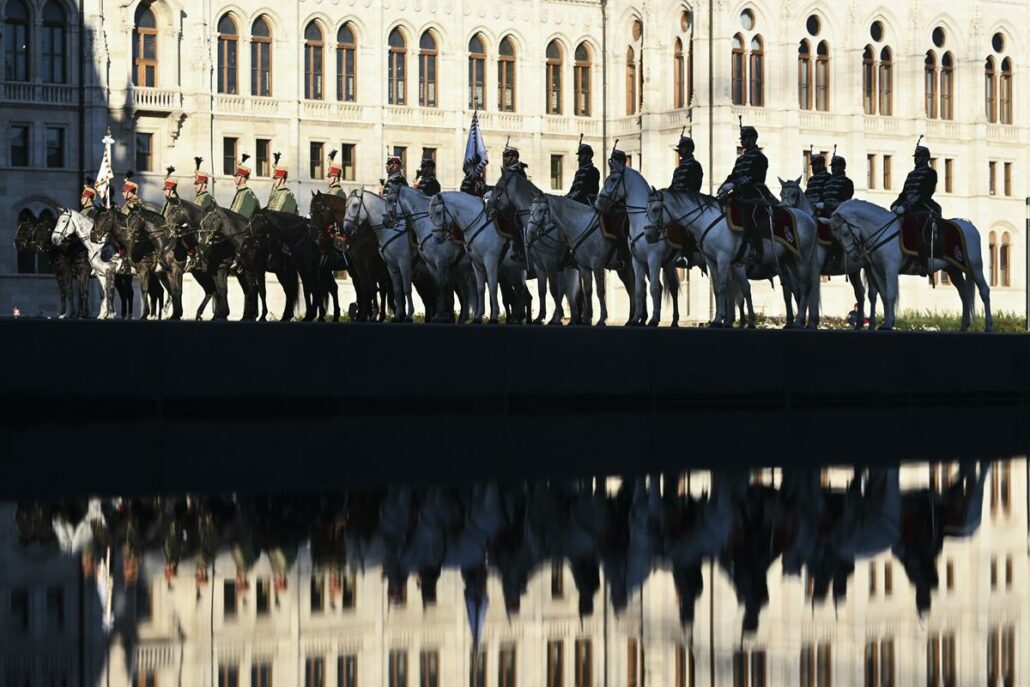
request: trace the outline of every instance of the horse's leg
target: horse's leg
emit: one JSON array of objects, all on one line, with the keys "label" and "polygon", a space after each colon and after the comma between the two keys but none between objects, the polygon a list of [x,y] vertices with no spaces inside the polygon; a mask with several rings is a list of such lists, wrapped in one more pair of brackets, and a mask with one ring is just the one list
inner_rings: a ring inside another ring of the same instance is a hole
[{"label": "horse's leg", "polygon": [[866,285],[870,307],[869,318],[869,329],[876,329],[876,309],[879,292],[875,277],[870,267],[864,267],[862,270],[866,280]]},{"label": "horse's leg", "polygon": [[485,267],[489,299],[490,299],[490,317],[488,321],[489,324],[497,324],[499,320],[500,306],[498,297],[500,261],[495,258],[491,259],[485,259]]},{"label": "horse's leg", "polygon": [[[650,280],[651,309],[652,313],[650,318],[647,323],[648,326],[656,327],[660,324],[663,286],[661,279],[661,265],[659,259],[658,251],[654,251],[649,254],[646,265],[648,277]],[[635,287],[642,292],[644,290],[644,286],[639,279]],[[641,297],[638,302],[643,301]]]},{"label": "horse's leg", "polygon": [[680,315],[679,308],[679,300],[680,286],[679,275],[674,263],[670,263],[663,269],[666,276],[666,284],[671,296],[673,311],[671,327],[678,328]]},{"label": "horse's leg", "polygon": [[599,319],[595,326],[602,327],[606,326],[608,315],[606,300],[605,277],[604,266],[602,265],[594,270],[593,276],[594,276],[599,305]]},{"label": "horse's leg", "polygon": [[852,284],[853,290],[857,305],[858,313],[857,321],[855,329],[863,329],[865,318],[865,306],[866,290],[862,280],[861,270],[857,269],[848,273],[848,278]]},{"label": "horse's leg", "polygon": [[[756,319],[752,295],[751,284],[743,267],[735,267],[731,266],[727,269],[734,270],[733,275],[727,275],[727,282],[735,276],[739,290],[742,296],[744,305],[747,312],[747,329],[756,329]],[[744,317],[742,314],[742,321]]]},{"label": "horse's leg", "polygon": [[326,274],[325,288],[332,300],[333,304],[333,322],[339,322],[341,312],[339,302],[339,289],[335,278],[330,270]]},{"label": "horse's leg", "polygon": [[413,292],[412,294],[413,284],[413,264],[411,258],[406,258],[401,261],[400,267],[401,279],[406,305],[406,312],[403,321],[409,323],[413,321],[414,311]]},{"label": "horse's leg", "polygon": [[897,263],[889,266],[885,265],[883,273],[883,284],[885,285],[884,302],[884,307],[885,313],[884,320],[879,329],[884,330],[890,330],[894,328],[896,319],[896,310],[899,282],[898,267]]},{"label": "horse's leg", "polygon": [[213,315],[213,319],[218,320],[227,320],[230,313],[228,301],[228,270],[226,266],[222,265],[214,268],[212,274],[215,294],[214,298],[215,302]]},{"label": "horse's leg", "polygon": [[390,274],[394,297],[395,309],[394,315],[391,319],[392,322],[404,322],[406,303],[401,271],[398,265],[387,262],[387,266]]},{"label": "horse's leg", "polygon": [[631,261],[631,265],[633,280],[632,294],[630,299],[631,303],[631,314],[625,326],[636,326],[644,324],[646,316],[646,280],[648,264],[639,260],[634,256]]},{"label": "horse's leg", "polygon": [[728,311],[736,308],[735,297],[729,287],[728,270],[732,268],[728,265],[724,266],[713,258],[709,263],[708,268],[716,306],[715,316],[709,323],[709,327],[720,328],[728,325]]},{"label": "horse's leg", "polygon": [[149,319],[150,311],[149,284],[150,280],[150,271],[148,266],[141,263],[136,267],[140,288],[140,293],[142,302],[140,319],[145,320]]},{"label": "horse's leg", "polygon": [[580,267],[579,270],[582,290],[583,302],[580,312],[581,315],[579,323],[590,326],[593,322],[593,290],[594,286],[593,279],[593,271],[588,268]]},{"label": "horse's leg", "polygon": [[[990,294],[990,290],[982,270],[982,266],[974,265],[972,275],[967,277],[967,281],[975,284],[983,304],[984,310],[984,320],[985,332],[989,332],[993,331],[993,318],[991,309]],[[971,295],[972,300],[972,287],[970,287]]]},{"label": "horse's leg", "polygon": [[485,269],[481,269],[477,264],[473,263],[473,267],[475,274],[475,306],[472,319],[472,324],[482,324],[485,313],[485,299],[484,290],[486,287],[486,278]]}]

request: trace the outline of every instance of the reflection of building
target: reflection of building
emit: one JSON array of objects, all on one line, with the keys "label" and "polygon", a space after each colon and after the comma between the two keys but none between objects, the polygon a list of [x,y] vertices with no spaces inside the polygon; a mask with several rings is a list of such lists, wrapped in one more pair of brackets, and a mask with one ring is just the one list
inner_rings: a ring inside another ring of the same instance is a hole
[{"label": "reflection of building", "polygon": [[[947,539],[937,563],[940,579],[930,614],[920,621],[915,611],[914,593],[901,566],[886,553],[857,565],[844,602],[812,605],[802,578],[782,578],[778,561],[769,572],[770,599],[755,636],[741,641],[741,611],[729,582],[718,566],[704,566],[705,590],[698,602],[693,630],[684,632],[678,621],[676,594],[669,571],[656,570],[620,618],[604,603],[585,622],[578,618],[575,588],[567,568],[545,566],[532,577],[518,617],[506,618],[499,583],[490,579],[490,606],[483,636],[482,685],[664,685],[743,685],[1016,685],[1027,669],[1020,659],[1030,654],[1030,591],[1026,586],[1028,533],[1025,459],[997,463],[988,482],[980,530],[970,539]],[[121,592],[115,607],[121,621],[136,618],[136,632],[119,635],[106,668],[101,656],[84,664],[83,673],[98,683],[146,685],[469,685],[471,645],[461,577],[451,570],[440,576],[437,605],[424,610],[416,581],[408,581],[405,603],[390,606],[378,568],[356,573],[331,595],[324,576],[312,573],[309,556],[302,550],[283,593],[276,595],[264,556],[250,575],[250,589],[237,594],[231,557],[219,556],[211,584],[198,591],[188,564],[168,587],[160,554],[146,560],[147,581],[128,597]],[[24,685],[25,670],[35,670],[33,684],[74,684],[79,673],[78,612],[80,602],[90,618],[97,618],[92,587],[80,598],[74,561],[17,552],[5,526],[0,573],[0,666],[1,686]],[[948,482],[952,471],[923,465],[902,469],[903,489]],[[86,647],[99,647],[98,620],[87,621]],[[829,470],[826,482],[839,487],[848,477],[847,470]],[[699,494],[708,480],[695,472],[690,490]],[[759,476],[776,485],[778,469]]]},{"label": "reflection of building", "polygon": [[[282,152],[303,211],[310,190],[321,186],[326,153],[339,148],[348,183],[376,186],[387,149],[403,156],[409,180],[424,150],[435,157],[444,188],[457,188],[469,109],[475,99],[496,176],[500,149],[509,134],[540,188],[568,189],[574,172],[576,142],[581,132],[601,161],[616,138],[635,166],[658,187],[668,183],[675,161],[670,147],[689,123],[708,179],[717,185],[731,167],[739,116],[757,127],[771,163],[770,182],[804,175],[809,148],[826,155],[838,144],[861,196],[885,205],[900,191],[917,135],[926,134],[940,177],[938,196],[948,216],[971,216],[980,228],[996,308],[1022,308],[1026,121],[1030,90],[1017,83],[1026,59],[1026,5],[987,0],[936,4],[907,0],[869,8],[860,3],[818,2],[804,6],[759,0],[716,5],[709,21],[708,6],[677,0],[655,2],[555,0],[490,7],[467,0],[374,2],[206,3],[195,9],[179,0],[9,0],[4,4],[6,69],[0,89],[0,165],[4,170],[0,226],[12,228],[19,213],[76,204],[83,173],[95,174],[103,132],[109,123],[118,142],[115,170],[138,170],[144,197],[157,202],[165,166],[174,165],[185,180],[197,154],[213,174],[213,191],[224,205],[232,196],[232,160],[250,153],[259,197],[267,197],[273,152]],[[52,303],[51,286],[22,276],[8,233],[0,237],[0,312],[8,312],[14,298]],[[958,308],[953,293],[906,280],[902,308]],[[824,284],[825,311],[843,315],[853,299],[843,279]],[[708,287],[695,271],[686,316],[708,318]],[[778,311],[780,296],[756,287],[758,305]]]}]

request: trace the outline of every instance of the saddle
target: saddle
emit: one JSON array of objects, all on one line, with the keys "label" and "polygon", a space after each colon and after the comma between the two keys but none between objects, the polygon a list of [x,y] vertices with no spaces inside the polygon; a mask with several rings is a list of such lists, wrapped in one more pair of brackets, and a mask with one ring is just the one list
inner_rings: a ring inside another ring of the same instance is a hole
[{"label": "saddle", "polygon": [[795,215],[788,208],[777,205],[768,206],[749,202],[736,201],[731,199],[728,203],[726,217],[731,230],[743,233],[748,215],[752,216],[757,234],[763,238],[771,238],[766,207],[772,207],[772,218],[771,237],[786,247],[798,257],[801,257],[800,240],[797,231]]},{"label": "saddle", "polygon": [[972,272],[965,241],[965,235],[959,226],[952,221],[937,217],[935,223],[931,214],[927,212],[909,212],[903,216],[899,239],[902,252],[906,255],[918,258],[922,255],[929,255],[932,246],[932,258],[944,260],[968,273]]},{"label": "saddle", "polygon": [[681,251],[684,255],[688,255],[698,250],[696,242],[693,236],[686,230],[674,222],[667,225],[665,239],[668,245],[673,248]]},{"label": "saddle", "polygon": [[600,230],[604,238],[613,241],[625,241],[628,236],[628,216],[624,209],[620,209],[600,214]]},{"label": "saddle", "polygon": [[820,244],[826,246],[831,246],[835,244],[830,228],[830,223],[829,218],[818,215],[815,216],[817,227],[817,239]]},{"label": "saddle", "polygon": [[494,220],[494,225],[497,232],[502,238],[509,241],[512,240],[516,233],[520,231],[517,221],[513,215],[505,213],[497,215]]}]

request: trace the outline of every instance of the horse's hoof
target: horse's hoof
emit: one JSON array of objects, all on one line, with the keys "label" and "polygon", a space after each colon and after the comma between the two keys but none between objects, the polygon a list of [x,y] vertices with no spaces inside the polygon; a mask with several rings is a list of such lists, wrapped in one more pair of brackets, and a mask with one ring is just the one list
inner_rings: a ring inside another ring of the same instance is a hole
[{"label": "horse's hoof", "polygon": [[677,320],[674,320],[670,325],[671,328],[679,328],[679,324]]},{"label": "horse's hoof", "polygon": [[876,329],[879,331],[890,331],[894,328],[889,326],[885,324],[881,325]]},{"label": "horse's hoof", "polygon": [[601,320],[596,323],[595,327],[599,328],[603,328],[606,327],[606,322],[603,320]]},{"label": "horse's hoof", "polygon": [[475,325],[479,325],[483,324],[483,320],[480,316],[471,320],[470,323],[471,324]]},{"label": "horse's hoof", "polygon": [[498,322],[499,322],[497,318],[490,318],[487,322],[487,324],[494,325],[498,324]]},{"label": "horse's hoof", "polygon": [[655,319],[651,319],[653,320],[648,321],[647,326],[650,327],[658,327],[659,323],[659,321]]},{"label": "horse's hoof", "polygon": [[750,330],[754,330],[758,328],[755,322],[749,322],[746,327],[746,328]]}]

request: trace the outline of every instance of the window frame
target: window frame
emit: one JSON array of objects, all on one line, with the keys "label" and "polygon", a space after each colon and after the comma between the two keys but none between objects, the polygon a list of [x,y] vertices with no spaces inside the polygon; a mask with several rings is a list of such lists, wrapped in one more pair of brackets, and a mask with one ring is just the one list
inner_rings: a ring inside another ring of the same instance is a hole
[{"label": "window frame", "polygon": [[[395,27],[388,35],[388,105],[407,106],[407,71],[406,66],[408,47],[408,41],[405,32],[399,27]],[[402,44],[398,46],[393,45],[392,38],[396,35]]]},{"label": "window frame", "polygon": [[[439,60],[439,42],[436,36],[431,30],[427,29],[420,37],[419,46],[419,105],[423,107],[430,107],[434,108],[439,106],[438,88]],[[425,48],[422,41],[428,37],[433,43],[433,48]]]},{"label": "window frame", "polygon": [[731,38],[731,101],[734,106],[745,106],[747,102],[747,91],[745,87],[747,80],[747,62],[745,58],[744,41],[743,35],[738,33]]},{"label": "window frame", "polygon": [[[63,5],[55,0],[50,0],[43,6],[41,29],[41,49],[42,73],[41,78],[44,83],[64,84],[68,82],[68,60],[67,56],[68,48],[68,25],[67,12]],[[53,7],[60,15],[60,20],[47,18],[48,11]],[[53,74],[59,71],[59,77]]]},{"label": "window frame", "polygon": [[[561,115],[563,110],[562,85],[562,74],[564,58],[564,50],[561,44],[555,39],[548,43],[545,55],[546,75],[545,112],[550,115]],[[549,53],[552,46],[557,50],[557,57],[552,57]]]},{"label": "window frame", "polygon": [[[816,111],[829,112],[831,105],[831,92],[830,46],[827,40],[819,41],[816,49],[815,64],[814,95]],[[825,52],[821,51],[825,46]]]},{"label": "window frame", "polygon": [[[592,52],[589,45],[585,42],[581,42],[574,52],[574,76],[573,80],[574,92],[574,116],[590,117],[592,110],[591,104],[592,90],[591,78],[592,66]],[[585,51],[586,59],[579,59],[579,52],[581,48]]]},{"label": "window frame", "polygon": [[[258,97],[273,97],[273,32],[271,22],[265,15],[260,15],[251,25],[251,95]],[[263,24],[267,30],[268,36],[257,35],[255,28],[259,23]]]},{"label": "window frame", "polygon": [[[157,18],[150,6],[140,6],[135,19],[133,30],[133,86],[137,88],[157,88],[159,81],[159,33],[157,27]],[[153,58],[146,58],[147,37],[153,38]],[[153,18],[153,26],[141,26],[139,21],[148,15]],[[152,81],[148,83],[147,74],[147,68],[152,68]]]},{"label": "window frame", "polygon": [[[3,34],[5,66],[4,78],[8,81],[21,82],[28,82],[32,81],[33,25],[32,5],[24,0],[8,0],[4,8],[4,30]],[[8,13],[15,4],[21,7],[24,17],[9,18]],[[16,37],[20,30],[23,35],[22,40],[10,39],[13,31]],[[14,65],[13,73],[7,70],[8,60],[12,60]],[[22,47],[17,47],[20,42]]]},{"label": "window frame", "polygon": [[[486,110],[486,68],[488,56],[486,50],[486,42],[482,34],[477,33],[470,38],[468,46],[468,108],[472,110],[477,102],[481,104],[482,109]],[[480,51],[473,52],[472,43],[478,41]]]},{"label": "window frame", "polygon": [[803,39],[799,42],[798,49],[798,101],[800,109],[805,110],[812,110],[814,98],[812,76],[813,72],[812,61],[812,52],[811,45],[808,39]]},{"label": "window frame", "polygon": [[[217,79],[216,88],[218,93],[223,94],[237,95],[239,91],[238,79],[239,61],[239,30],[236,22],[231,13],[225,13],[218,21],[217,54]],[[233,33],[229,34],[223,32],[220,25],[226,20],[232,24]]]},{"label": "window frame", "polygon": [[637,71],[636,52],[633,46],[628,46],[626,53],[626,71],[625,75],[626,103],[626,116],[633,115],[638,113],[637,105],[638,99],[637,92]]},{"label": "window frame", "polygon": [[[357,102],[357,33],[351,22],[344,22],[337,31],[336,55],[337,77],[337,102]],[[341,33],[345,30],[349,31],[351,39],[349,42],[341,39]]]},{"label": "window frame", "polygon": [[[325,84],[325,31],[318,21],[312,20],[304,27],[304,99],[309,100],[324,100],[325,96],[324,88]],[[308,38],[308,32],[312,27],[320,34],[318,39]]]},{"label": "window frame", "polygon": [[[516,73],[517,49],[515,41],[509,36],[504,36],[499,43],[497,64],[498,98],[498,112],[516,112],[516,89],[517,80]],[[511,96],[510,105],[506,104],[504,96],[509,91]],[[505,44],[511,46],[511,54],[506,54],[503,49]]]},{"label": "window frame", "polygon": [[765,61],[764,40],[760,34],[756,34],[751,40],[748,63],[749,71],[749,104],[753,107],[764,107],[765,68]]}]

